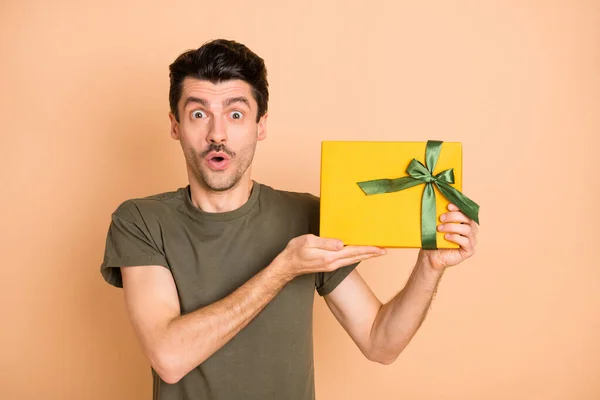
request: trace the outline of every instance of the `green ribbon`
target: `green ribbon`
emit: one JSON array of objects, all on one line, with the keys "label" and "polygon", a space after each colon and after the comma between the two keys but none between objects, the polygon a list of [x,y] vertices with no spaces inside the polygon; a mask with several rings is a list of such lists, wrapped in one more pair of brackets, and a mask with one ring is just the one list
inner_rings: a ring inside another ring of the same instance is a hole
[{"label": "green ribbon", "polygon": [[421,240],[423,249],[437,249],[436,234],[436,199],[433,185],[436,185],[439,190],[450,202],[454,204],[467,216],[479,224],[478,212],[479,206],[449,184],[455,183],[453,168],[445,170],[434,176],[434,172],[441,150],[442,141],[428,141],[426,147],[426,166],[414,158],[406,170],[409,176],[396,179],[381,179],[359,182],[359,186],[366,195],[389,193],[403,190],[425,183],[422,200],[421,221]]}]

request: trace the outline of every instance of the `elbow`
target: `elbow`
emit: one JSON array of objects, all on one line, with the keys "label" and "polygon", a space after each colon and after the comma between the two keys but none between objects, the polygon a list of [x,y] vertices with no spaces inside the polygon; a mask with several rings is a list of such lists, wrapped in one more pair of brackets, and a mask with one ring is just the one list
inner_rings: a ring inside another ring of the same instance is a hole
[{"label": "elbow", "polygon": [[394,363],[398,357],[396,356],[380,356],[376,357],[371,357],[367,358],[371,361],[384,365],[390,365]]},{"label": "elbow", "polygon": [[393,357],[389,358],[381,358],[373,361],[383,365],[389,365],[393,364],[396,361],[397,357]]},{"label": "elbow", "polygon": [[155,350],[150,357],[150,362],[153,369],[157,373],[161,380],[168,384],[176,384],[190,371],[186,371],[181,363],[182,357],[179,357],[171,351],[167,349]]},{"label": "elbow", "polygon": [[181,380],[182,376],[177,374],[170,371],[161,371],[163,372],[156,371],[162,381],[168,384],[175,384],[179,382]]},{"label": "elbow", "polygon": [[372,351],[365,354],[366,358],[370,361],[384,365],[390,365],[394,363],[400,355],[401,351],[392,351],[388,350],[388,351],[381,350],[379,351]]},{"label": "elbow", "polygon": [[179,382],[183,377],[184,376],[180,374],[173,370],[163,369],[159,369],[155,368],[155,370],[159,376],[162,381],[168,384],[175,384]]}]

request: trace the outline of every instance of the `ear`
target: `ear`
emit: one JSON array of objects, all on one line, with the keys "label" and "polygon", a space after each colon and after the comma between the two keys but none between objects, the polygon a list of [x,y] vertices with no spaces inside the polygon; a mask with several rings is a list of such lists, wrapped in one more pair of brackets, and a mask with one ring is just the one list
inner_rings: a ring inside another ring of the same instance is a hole
[{"label": "ear", "polygon": [[180,140],[179,123],[176,118],[174,114],[171,112],[168,113],[171,125],[171,131],[170,129],[171,137],[176,140]]},{"label": "ear", "polygon": [[267,135],[267,121],[268,113],[265,113],[260,119],[258,123],[257,136],[257,140],[261,141],[265,139]]}]

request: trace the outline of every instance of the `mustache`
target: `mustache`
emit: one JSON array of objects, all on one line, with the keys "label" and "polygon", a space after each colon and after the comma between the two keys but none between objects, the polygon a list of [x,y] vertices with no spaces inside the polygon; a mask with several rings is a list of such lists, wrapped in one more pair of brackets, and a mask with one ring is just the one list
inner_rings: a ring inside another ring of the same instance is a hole
[{"label": "mustache", "polygon": [[223,144],[215,144],[213,143],[209,145],[209,146],[205,151],[200,154],[201,158],[205,158],[208,154],[214,151],[215,152],[222,152],[226,154],[230,157],[232,158],[236,156],[236,153],[229,149]]}]

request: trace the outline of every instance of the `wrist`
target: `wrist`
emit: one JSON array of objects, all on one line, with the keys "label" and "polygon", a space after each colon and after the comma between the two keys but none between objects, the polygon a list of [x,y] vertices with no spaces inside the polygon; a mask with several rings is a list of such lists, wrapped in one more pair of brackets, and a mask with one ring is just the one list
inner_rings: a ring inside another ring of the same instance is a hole
[{"label": "wrist", "polygon": [[287,260],[280,253],[271,263],[267,268],[269,269],[273,276],[273,279],[281,283],[282,286],[288,283],[295,278],[295,276],[292,271]]},{"label": "wrist", "polygon": [[445,267],[441,267],[435,264],[430,258],[427,250],[420,250],[417,262],[416,269],[420,271],[428,276],[440,278],[445,270]]}]

